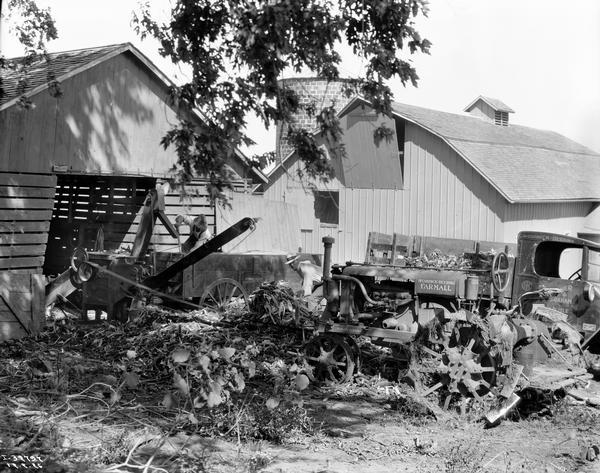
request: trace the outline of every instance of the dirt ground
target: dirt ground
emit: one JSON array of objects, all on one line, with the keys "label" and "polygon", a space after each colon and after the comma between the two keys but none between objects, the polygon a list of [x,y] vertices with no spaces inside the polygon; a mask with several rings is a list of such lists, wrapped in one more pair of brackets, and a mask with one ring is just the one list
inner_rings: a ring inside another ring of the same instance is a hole
[{"label": "dirt ground", "polygon": [[[57,326],[36,339],[13,341],[0,347],[0,472],[140,472],[144,473],[241,472],[254,473],[457,472],[600,472],[600,459],[593,457],[600,452],[600,407],[581,400],[582,396],[600,400],[600,381],[584,377],[577,391],[524,400],[510,418],[489,429],[482,420],[489,406],[472,402],[461,416],[453,402],[448,410],[441,409],[436,392],[424,398],[408,385],[383,379],[375,368],[367,366],[349,384],[333,386],[314,384],[299,388],[295,382],[305,336],[299,332],[266,325],[215,327],[208,325],[168,321],[158,324],[154,315],[150,324],[86,327],[71,323]],[[191,354],[214,357],[212,367],[223,375],[237,373],[247,353],[254,357],[256,375],[246,375],[245,389],[232,382],[238,393],[212,411],[188,393],[189,387],[174,372],[186,373],[201,388],[198,366],[188,363],[185,371],[178,371]],[[270,397],[293,387],[294,408],[269,405]]]},{"label": "dirt ground", "polygon": [[[173,471],[225,473],[234,472],[308,473],[413,472],[600,472],[600,460],[587,461],[581,456],[585,448],[600,444],[600,410],[567,397],[545,414],[528,419],[504,420],[500,425],[486,429],[476,413],[459,414],[435,408],[429,411],[426,402],[420,410],[399,401],[403,398],[395,396],[396,385],[380,387],[374,397],[334,390],[311,392],[306,398],[306,408],[316,427],[311,434],[297,433],[280,445],[264,441],[239,442],[230,437],[204,437],[178,432],[166,439],[150,426],[130,422],[105,424],[70,418],[56,421],[64,451],[79,451],[81,455],[99,447],[108,449],[118,445],[126,453],[137,441],[140,445],[131,456],[131,468],[116,464],[109,466],[98,465],[100,471]],[[87,471],[84,466],[71,462],[69,467],[56,463],[46,462],[42,470],[9,468],[2,471]],[[585,391],[600,393],[600,382],[592,381]],[[148,470],[140,468],[150,460]]]}]

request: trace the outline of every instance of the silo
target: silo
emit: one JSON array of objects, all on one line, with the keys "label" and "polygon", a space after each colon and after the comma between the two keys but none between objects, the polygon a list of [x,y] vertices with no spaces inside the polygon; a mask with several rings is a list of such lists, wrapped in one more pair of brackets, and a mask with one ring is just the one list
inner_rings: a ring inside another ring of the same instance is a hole
[{"label": "silo", "polygon": [[[315,112],[318,114],[322,108],[334,105],[336,111],[341,110],[348,102],[353,97],[348,97],[344,94],[344,90],[348,87],[349,79],[339,79],[332,82],[322,78],[306,77],[304,78],[292,78],[280,80],[280,84],[282,84],[287,88],[295,91],[299,98],[300,109],[293,117],[291,123],[302,127],[310,131],[314,130],[316,126],[316,121],[315,117],[308,114],[305,107],[311,103],[315,105]],[[276,128],[276,155],[277,159],[283,159],[292,151],[292,147],[288,143],[286,137],[288,124],[279,122]]]}]

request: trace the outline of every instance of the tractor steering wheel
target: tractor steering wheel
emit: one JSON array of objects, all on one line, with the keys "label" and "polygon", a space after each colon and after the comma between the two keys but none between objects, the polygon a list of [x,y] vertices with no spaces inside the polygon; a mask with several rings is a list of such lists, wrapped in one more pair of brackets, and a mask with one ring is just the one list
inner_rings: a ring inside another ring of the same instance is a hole
[{"label": "tractor steering wheel", "polygon": [[580,268],[577,270],[572,274],[568,277],[568,280],[575,280],[573,281],[581,280],[581,274],[582,268]]},{"label": "tractor steering wheel", "polygon": [[498,252],[494,257],[492,263],[492,282],[494,287],[498,292],[502,293],[507,287],[510,279],[509,272],[510,267],[508,257],[505,252]]}]

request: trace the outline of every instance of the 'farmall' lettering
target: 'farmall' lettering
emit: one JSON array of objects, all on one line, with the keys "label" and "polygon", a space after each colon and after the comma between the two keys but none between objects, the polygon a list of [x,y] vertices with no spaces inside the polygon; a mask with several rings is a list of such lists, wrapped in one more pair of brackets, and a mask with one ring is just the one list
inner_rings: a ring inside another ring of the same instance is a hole
[{"label": "'farmall' lettering", "polygon": [[456,281],[452,280],[430,280],[421,279],[417,280],[416,279],[415,290],[416,293],[422,293],[453,296],[456,294]]}]

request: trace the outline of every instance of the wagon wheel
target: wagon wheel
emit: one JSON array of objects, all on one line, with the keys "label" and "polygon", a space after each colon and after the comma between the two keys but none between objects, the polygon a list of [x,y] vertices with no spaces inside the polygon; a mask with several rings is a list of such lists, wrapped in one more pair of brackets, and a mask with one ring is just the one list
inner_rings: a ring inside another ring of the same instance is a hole
[{"label": "wagon wheel", "polygon": [[200,300],[200,305],[214,310],[221,313],[229,308],[236,307],[248,309],[248,295],[240,283],[235,280],[228,278],[221,278],[210,284],[205,290]]},{"label": "wagon wheel", "polygon": [[498,252],[494,257],[492,263],[492,282],[495,289],[500,293],[504,291],[507,287],[510,279],[509,274],[509,262],[507,254],[504,252]]},{"label": "wagon wheel", "polygon": [[354,372],[355,364],[354,360],[355,356],[355,352],[348,343],[344,341],[343,337],[333,335],[323,334],[315,337],[309,341],[305,348],[306,358],[308,362],[313,368],[313,376],[316,381],[328,381],[332,383],[339,384],[345,383],[351,379]]}]

